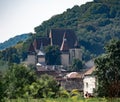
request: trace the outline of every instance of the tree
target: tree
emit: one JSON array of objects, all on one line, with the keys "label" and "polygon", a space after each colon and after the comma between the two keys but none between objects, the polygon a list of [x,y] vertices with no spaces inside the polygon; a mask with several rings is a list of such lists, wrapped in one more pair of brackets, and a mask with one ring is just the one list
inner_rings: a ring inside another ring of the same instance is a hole
[{"label": "tree", "polygon": [[5,61],[8,61],[10,63],[15,63],[19,64],[20,62],[20,55],[18,53],[17,49],[15,47],[12,47],[8,48],[0,52],[0,58]]},{"label": "tree", "polygon": [[3,83],[2,81],[3,81],[0,75],[0,102],[2,102],[4,98],[4,89],[5,91]]},{"label": "tree", "polygon": [[57,82],[53,77],[46,74],[45,75],[41,75],[41,77],[36,81],[38,82],[35,82],[28,86],[26,86],[26,93],[29,93],[29,95],[35,98],[44,98],[49,97],[53,98],[58,97],[58,93],[60,89],[60,88]]},{"label": "tree", "polygon": [[25,89],[24,91],[25,86],[32,84],[34,82],[36,82],[36,76],[34,72],[35,71],[33,71],[30,69],[22,65],[19,65],[15,64],[11,66],[10,66],[8,70],[3,78],[3,82],[5,89],[5,91],[4,91],[7,98],[11,98],[24,97]]},{"label": "tree", "polygon": [[57,82],[52,76],[46,75],[41,75],[41,77],[39,78],[37,77],[35,72],[32,70],[22,65],[17,65],[15,64],[11,66],[10,67],[6,73],[4,77],[3,75],[2,82],[0,79],[0,96],[1,94],[0,98],[3,99],[3,96],[7,98],[19,98],[17,97],[24,98],[30,98],[28,97],[37,98],[41,98],[50,97],[55,98],[53,97],[58,97],[58,93],[60,88]]},{"label": "tree", "polygon": [[111,40],[107,45],[105,48],[106,51],[105,54],[104,54],[96,59],[95,62],[96,66],[96,70],[95,73],[97,77],[98,83],[98,88],[97,93],[98,91],[98,96],[103,96],[116,97],[120,96],[120,64],[119,66],[120,62],[120,40]]},{"label": "tree", "polygon": [[[47,75],[42,75],[40,79],[39,78],[39,82],[42,86],[43,85],[42,91],[43,97],[53,97],[51,98],[57,97],[59,90],[60,87],[59,86],[57,82],[53,77],[46,74]],[[41,91],[41,90],[40,89],[40,91]]]},{"label": "tree", "polygon": [[60,65],[61,63],[61,58],[60,57],[61,53],[58,46],[47,46],[45,50],[46,54],[45,57],[46,59],[46,63],[49,65]]},{"label": "tree", "polygon": [[81,70],[83,66],[82,61],[81,61],[78,59],[74,59],[72,65],[72,71],[80,71]]}]

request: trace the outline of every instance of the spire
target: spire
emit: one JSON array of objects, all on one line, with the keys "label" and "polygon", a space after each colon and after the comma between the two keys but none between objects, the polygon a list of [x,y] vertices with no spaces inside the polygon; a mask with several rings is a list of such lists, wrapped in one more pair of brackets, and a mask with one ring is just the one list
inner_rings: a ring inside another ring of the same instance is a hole
[{"label": "spire", "polygon": [[43,44],[41,40],[41,44],[40,49],[37,55],[40,56],[44,56],[45,55],[43,51]]},{"label": "spire", "polygon": [[60,50],[64,52],[68,51],[69,49],[66,37],[66,33],[64,33],[63,40]]},{"label": "spire", "polygon": [[43,51],[43,44],[41,40],[41,43],[40,50]]}]

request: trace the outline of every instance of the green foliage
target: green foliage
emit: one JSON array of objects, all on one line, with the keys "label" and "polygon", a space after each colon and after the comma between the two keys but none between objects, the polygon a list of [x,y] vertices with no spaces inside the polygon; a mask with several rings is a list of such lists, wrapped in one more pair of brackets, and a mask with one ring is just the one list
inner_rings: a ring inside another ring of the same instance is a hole
[{"label": "green foliage", "polygon": [[6,100],[6,102],[119,102],[120,100],[119,98],[114,99],[110,100],[112,99],[100,98],[94,98],[84,99],[78,98],[78,99],[64,98],[58,98],[54,99],[50,98],[42,99],[19,99],[21,98],[17,99]]},{"label": "green foliage", "polygon": [[59,97],[64,98],[69,98],[70,96],[70,95],[68,91],[64,89],[61,89],[59,92]]},{"label": "green foliage", "polygon": [[4,92],[6,93],[4,93],[7,98],[12,98],[23,97],[24,93],[25,93],[24,88],[26,86],[33,83],[34,81],[35,83],[36,77],[36,76],[34,72],[33,72],[28,68],[22,65],[17,65],[15,64],[11,66],[10,67],[6,73],[3,79],[4,89],[5,89]]},{"label": "green foliage", "polygon": [[104,96],[115,97],[119,97],[120,95],[120,89],[119,91],[120,87],[120,65],[119,67],[120,59],[119,61],[120,57],[120,40],[114,39],[116,40],[111,40],[107,45],[105,48],[106,49],[106,53],[99,57],[95,60],[96,66],[96,74],[98,81],[98,96]]},{"label": "green foliage", "polygon": [[30,98],[30,96],[36,98],[45,98],[49,97],[53,98],[58,97],[59,88],[58,84],[52,76],[47,75],[43,75],[35,82],[34,82],[31,84],[27,86],[25,86],[25,90],[26,90],[25,96],[29,96]]},{"label": "green foliage", "polygon": [[1,50],[11,47],[15,45],[19,42],[27,40],[30,36],[30,34],[21,34],[23,35],[14,36],[16,37],[11,38],[8,40],[2,43],[0,43],[0,50]]},{"label": "green foliage", "polygon": [[55,79],[51,76],[47,75],[43,75],[39,78],[37,77],[35,72],[31,69],[22,65],[13,64],[13,66],[11,63],[11,65],[7,71],[3,76],[3,77],[0,76],[1,80],[0,78],[0,95],[1,93],[0,98],[2,99],[4,98],[9,99],[24,98],[28,99],[29,98],[48,98],[46,97],[54,98],[59,96],[59,93],[60,87]]},{"label": "green foliage", "polygon": [[83,68],[83,64],[82,61],[81,61],[78,59],[74,59],[72,65],[72,69],[70,70],[75,71],[79,71]]},{"label": "green foliage", "polygon": [[59,47],[55,46],[47,46],[45,49],[46,55],[45,56],[47,65],[60,65],[61,63],[61,58],[60,57],[61,53],[59,49]]},{"label": "green foliage", "polygon": [[0,61],[0,72],[2,73],[6,72],[6,71],[8,68],[8,62],[1,60]]},{"label": "green foliage", "polygon": [[11,48],[7,48],[7,49],[0,52],[0,58],[4,61],[8,61],[10,63],[20,63],[20,59],[17,49],[14,47],[9,47]]},{"label": "green foliage", "polygon": [[0,75],[0,102],[2,102],[4,98],[4,91],[3,82],[1,81],[3,81]]}]

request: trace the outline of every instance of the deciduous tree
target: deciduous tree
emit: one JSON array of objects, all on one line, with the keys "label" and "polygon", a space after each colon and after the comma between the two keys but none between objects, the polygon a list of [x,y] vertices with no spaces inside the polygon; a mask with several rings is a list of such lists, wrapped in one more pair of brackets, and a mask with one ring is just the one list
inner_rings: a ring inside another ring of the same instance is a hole
[{"label": "deciduous tree", "polygon": [[120,64],[119,66],[120,62],[120,40],[111,40],[107,45],[105,48],[106,51],[105,54],[102,55],[95,60],[96,65],[96,69],[95,73],[97,77],[98,81],[98,95],[101,96],[117,97],[120,96]]},{"label": "deciduous tree", "polygon": [[60,65],[61,63],[61,58],[60,57],[61,53],[58,46],[47,46],[45,50],[46,54],[45,59],[46,57],[46,63],[49,65]]}]

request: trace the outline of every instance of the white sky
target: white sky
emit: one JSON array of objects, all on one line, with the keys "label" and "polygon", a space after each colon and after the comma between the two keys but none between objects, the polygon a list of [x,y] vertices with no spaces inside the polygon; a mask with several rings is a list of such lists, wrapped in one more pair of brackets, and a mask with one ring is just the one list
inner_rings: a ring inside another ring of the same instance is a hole
[{"label": "white sky", "polygon": [[0,43],[4,41],[9,39],[10,38],[15,36],[18,35],[25,33],[34,32],[34,27],[38,26],[39,25],[44,21],[49,19],[50,18],[54,15],[62,13],[65,11],[67,10],[65,9],[71,8],[75,5],[79,5],[87,3],[85,2],[94,1],[92,0],[0,0]]}]

